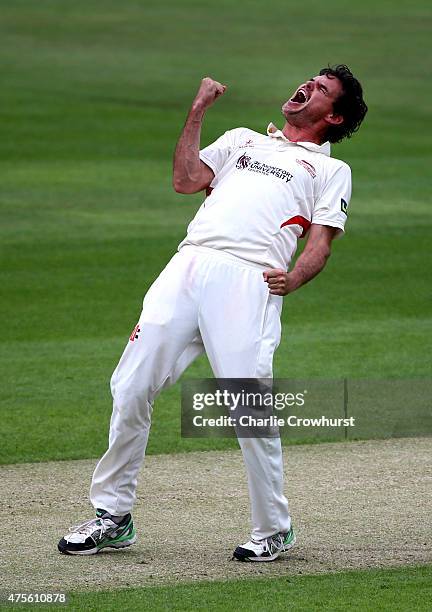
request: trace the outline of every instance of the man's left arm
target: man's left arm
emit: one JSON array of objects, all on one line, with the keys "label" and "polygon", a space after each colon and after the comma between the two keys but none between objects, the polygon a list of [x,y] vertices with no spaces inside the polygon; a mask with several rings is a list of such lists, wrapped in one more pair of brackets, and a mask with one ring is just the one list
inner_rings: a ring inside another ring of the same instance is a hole
[{"label": "man's left arm", "polygon": [[271,269],[263,272],[264,280],[268,285],[270,294],[283,296],[294,291],[308,282],[322,271],[331,253],[331,243],[333,239],[338,232],[337,228],[329,226],[316,224],[312,224],[309,231],[309,235],[307,243],[302,253],[298,258],[293,269],[289,273],[281,269]]}]

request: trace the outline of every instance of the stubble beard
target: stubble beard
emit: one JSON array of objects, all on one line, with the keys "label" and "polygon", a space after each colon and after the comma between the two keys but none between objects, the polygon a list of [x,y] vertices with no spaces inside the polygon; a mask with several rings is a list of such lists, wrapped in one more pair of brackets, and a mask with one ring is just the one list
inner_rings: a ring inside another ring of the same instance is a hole
[{"label": "stubble beard", "polygon": [[291,125],[298,127],[303,127],[308,124],[307,118],[303,112],[306,109],[302,109],[291,111],[285,108],[285,103],[282,107],[282,113],[286,121]]}]

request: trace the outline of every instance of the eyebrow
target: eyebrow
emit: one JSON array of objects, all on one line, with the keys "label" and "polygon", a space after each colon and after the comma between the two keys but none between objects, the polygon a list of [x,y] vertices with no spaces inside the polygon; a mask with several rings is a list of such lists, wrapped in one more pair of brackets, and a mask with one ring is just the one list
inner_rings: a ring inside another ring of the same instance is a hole
[{"label": "eyebrow", "polygon": [[[320,82],[319,87],[323,87],[328,94],[329,92],[329,91],[327,87],[322,83],[321,84]],[[315,80],[314,76],[313,78],[312,76],[309,80],[314,82]]]}]

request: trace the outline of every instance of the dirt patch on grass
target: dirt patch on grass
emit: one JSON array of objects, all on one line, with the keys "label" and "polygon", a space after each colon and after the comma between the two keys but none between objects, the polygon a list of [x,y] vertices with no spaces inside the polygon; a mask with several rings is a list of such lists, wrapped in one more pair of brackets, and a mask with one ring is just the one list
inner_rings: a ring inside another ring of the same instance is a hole
[{"label": "dirt patch on grass", "polygon": [[0,589],[14,591],[78,591],[140,586],[168,582],[316,573],[347,569],[395,566],[432,562],[432,532],[430,528],[432,471],[432,439],[406,439],[288,447],[284,454],[287,493],[298,536],[297,548],[270,564],[242,564],[230,560],[233,547],[249,538],[249,505],[242,459],[239,451],[195,453],[148,457],[140,477],[139,496],[133,513],[139,539],[136,545],[123,551],[107,551],[91,557],[71,557],[58,554],[55,545],[68,526],[93,516],[86,495],[95,461],[77,461],[5,466],[0,468],[3,538],[0,565]]}]

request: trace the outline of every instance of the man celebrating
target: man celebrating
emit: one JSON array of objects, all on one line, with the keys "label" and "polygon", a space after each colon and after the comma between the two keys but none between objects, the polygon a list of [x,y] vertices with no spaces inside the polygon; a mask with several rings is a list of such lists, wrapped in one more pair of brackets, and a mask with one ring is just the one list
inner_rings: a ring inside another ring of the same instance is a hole
[{"label": "man celebrating", "polygon": [[[59,541],[58,549],[65,554],[91,555],[107,547],[121,548],[134,544],[136,537],[131,515],[139,471],[145,452],[150,426],[153,401],[162,389],[174,383],[196,357],[205,350],[216,378],[272,378],[272,359],[280,340],[282,298],[309,281],[325,267],[334,237],[344,231],[351,191],[351,172],[345,163],[330,157],[330,144],[351,136],[359,127],[368,109],[362,98],[362,87],[345,64],[320,70],[319,75],[304,82],[281,108],[286,122],[281,131],[270,123],[266,136],[246,128],[232,129],[200,152],[200,131],[205,112],[226,90],[225,86],[207,77],[202,80],[175,151],[173,181],[176,192],[188,194],[206,190],[207,197],[196,214],[179,249],[145,296],[142,313],[112,378],[113,410],[108,449],[95,469],[89,495],[97,516],[75,527]],[[247,472],[251,505],[252,539],[234,550],[234,558],[244,561],[271,561],[294,545],[295,537],[283,487],[282,451],[279,437],[239,438]],[[287,272],[299,239],[307,235],[307,244],[291,271]]]}]

